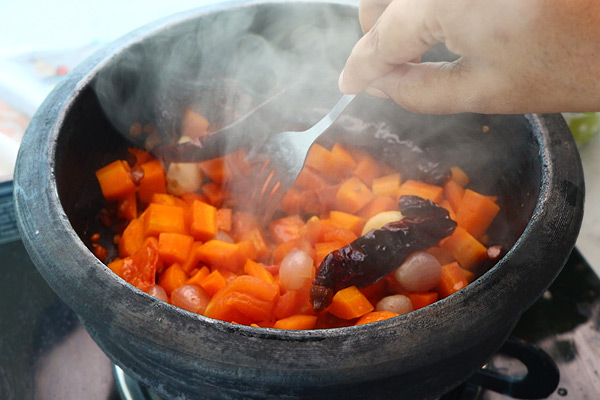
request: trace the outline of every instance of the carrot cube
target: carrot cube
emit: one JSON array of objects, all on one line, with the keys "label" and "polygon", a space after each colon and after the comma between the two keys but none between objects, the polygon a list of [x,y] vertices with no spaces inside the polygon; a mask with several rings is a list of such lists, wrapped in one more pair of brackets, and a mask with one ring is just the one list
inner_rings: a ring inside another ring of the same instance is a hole
[{"label": "carrot cube", "polygon": [[292,330],[301,330],[312,329],[315,327],[317,320],[317,316],[313,315],[296,314],[279,320],[274,323],[273,328],[279,329]]},{"label": "carrot cube", "polygon": [[336,209],[347,213],[354,214],[373,200],[375,196],[365,184],[356,177],[351,177],[344,181],[340,186],[335,196],[335,207]]},{"label": "carrot cube", "polygon": [[353,232],[358,236],[360,235],[365,222],[364,218],[351,214],[340,211],[332,210],[329,215],[329,219],[334,223],[341,227]]},{"label": "carrot cube", "polygon": [[190,233],[198,240],[205,241],[211,239],[216,235],[218,230],[217,223],[217,211],[216,207],[201,201],[196,200],[192,202],[191,211],[191,218]]},{"label": "carrot cube", "polygon": [[442,265],[442,272],[440,280],[438,284],[438,290],[440,297],[444,298],[460,290],[468,285],[468,282],[466,278],[460,265],[456,262],[451,262],[453,263]]},{"label": "carrot cube", "polygon": [[143,215],[145,235],[148,236],[157,236],[163,232],[169,232],[186,233],[185,225],[184,210],[182,207],[158,204],[151,204],[145,209],[144,216]]},{"label": "carrot cube", "polygon": [[101,189],[102,193],[106,200],[115,200],[123,198],[129,194],[135,192],[137,188],[130,174],[130,167],[125,161],[117,160],[97,170],[95,173]]},{"label": "carrot cube", "polygon": [[381,170],[377,161],[368,155],[363,155],[358,161],[356,166],[352,172],[352,174],[358,178],[369,187],[371,186],[375,178],[376,178],[381,174]]},{"label": "carrot cube", "polygon": [[144,225],[142,220],[138,219],[132,219],[129,223],[123,232],[120,238],[118,245],[119,254],[121,258],[127,257],[132,255],[143,246],[144,241],[145,237],[144,232]]},{"label": "carrot cube", "polygon": [[339,318],[346,319],[348,320],[360,317],[374,310],[374,308],[367,298],[354,286],[350,286],[337,292],[334,296],[328,310],[331,314]]},{"label": "carrot cube", "polygon": [[225,287],[227,283],[226,279],[223,276],[218,270],[214,270],[200,281],[200,285],[210,296],[214,296],[217,292]]},{"label": "carrot cube", "polygon": [[379,196],[396,196],[399,190],[401,183],[401,177],[399,173],[393,173],[395,174],[390,174],[376,178],[372,182],[372,191],[374,195]]},{"label": "carrot cube", "polygon": [[161,258],[165,264],[169,265],[175,263],[183,264],[188,258],[194,241],[193,237],[188,235],[174,232],[160,232],[158,239],[158,248]]},{"label": "carrot cube", "polygon": [[158,284],[162,286],[166,293],[170,296],[172,291],[185,284],[188,279],[188,276],[179,264],[175,263],[170,266],[161,273],[160,272]]},{"label": "carrot cube", "polygon": [[488,257],[487,252],[487,248],[469,233],[458,225],[452,235],[442,240],[440,247],[445,250],[450,251],[454,257],[460,264],[463,268],[468,269],[474,268],[482,262]]},{"label": "carrot cube", "polygon": [[480,238],[486,231],[491,223],[499,212],[500,208],[495,202],[488,197],[474,191],[470,189],[466,189],[456,213],[456,221],[458,225],[466,230],[476,238]]},{"label": "carrot cube", "polygon": [[152,160],[141,165],[143,171],[143,175],[138,190],[139,199],[143,202],[150,202],[151,198],[154,193],[166,193],[166,179],[164,170],[159,160]]},{"label": "carrot cube", "polygon": [[425,307],[426,306],[432,304],[438,300],[439,296],[438,292],[414,292],[412,293],[408,293],[407,295],[411,301],[414,310]]},{"label": "carrot cube", "polygon": [[442,199],[443,191],[443,187],[426,183],[419,181],[411,180],[407,180],[401,185],[399,190],[397,194],[397,199],[404,195],[413,195],[418,196],[432,201],[437,204]]}]

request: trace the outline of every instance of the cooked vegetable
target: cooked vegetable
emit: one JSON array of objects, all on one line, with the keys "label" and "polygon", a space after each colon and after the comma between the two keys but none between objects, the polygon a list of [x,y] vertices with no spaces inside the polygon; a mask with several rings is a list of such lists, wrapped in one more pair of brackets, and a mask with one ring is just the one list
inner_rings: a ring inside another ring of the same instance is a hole
[{"label": "cooked vegetable", "polygon": [[[96,171],[101,190],[107,201],[99,216],[105,225],[113,228],[118,252],[108,252],[100,243],[100,234],[92,234],[90,247],[118,276],[151,295],[186,310],[233,323],[280,329],[332,328],[381,321],[425,307],[463,288],[481,273],[477,266],[486,260],[495,261],[501,256],[502,248],[492,243],[486,232],[499,211],[495,198],[468,188],[469,176],[459,167],[447,168],[427,158],[420,149],[408,142],[399,144],[403,157],[390,158],[386,151],[377,159],[363,150],[336,143],[330,147],[313,145],[304,169],[290,192],[286,194],[272,220],[264,223],[249,207],[246,193],[253,189],[244,151],[200,163],[171,164],[167,175],[161,164],[146,151],[130,148],[128,160],[117,160]],[[185,116],[186,133],[192,134],[195,126],[206,134],[209,124],[203,117],[190,111]],[[411,165],[398,164],[401,158]],[[110,244],[112,236],[101,242]]]}]

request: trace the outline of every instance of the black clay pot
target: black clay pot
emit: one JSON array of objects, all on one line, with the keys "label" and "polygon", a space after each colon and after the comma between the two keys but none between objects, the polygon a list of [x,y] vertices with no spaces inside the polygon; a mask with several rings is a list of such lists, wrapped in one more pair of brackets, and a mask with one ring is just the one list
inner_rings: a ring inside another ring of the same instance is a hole
[{"label": "black clay pot", "polygon": [[[359,120],[372,127],[384,121],[400,139],[411,138],[442,160],[462,166],[471,177],[474,188],[497,195],[502,209],[490,232],[491,239],[510,249],[487,273],[459,292],[428,307],[397,318],[363,326],[313,331],[282,331],[241,326],[205,318],[161,302],[121,280],[89,251],[89,236],[101,227],[96,217],[102,202],[93,171],[122,154],[130,143],[118,132],[131,121],[153,119],[167,135],[178,119],[159,112],[166,103],[198,95],[172,82],[181,82],[178,68],[162,68],[168,64],[164,49],[178,55],[177,38],[215,46],[198,59],[188,54],[190,68],[183,72],[200,82],[209,82],[214,72],[238,79],[245,91],[259,97],[283,80],[276,65],[251,64],[243,78],[234,75],[227,61],[235,60],[236,51],[245,48],[237,39],[242,29],[250,29],[256,35],[289,50],[295,34],[329,27],[337,40],[315,40],[299,52],[313,50],[313,57],[339,72],[345,56],[360,33],[354,4],[333,2],[254,2],[221,4],[170,18],[140,29],[98,52],[73,71],[48,97],[31,122],[21,146],[15,176],[16,211],[23,239],[31,258],[47,282],[77,314],[94,339],[111,359],[130,375],[166,397],[181,398],[388,398],[411,399],[432,398],[452,389],[473,374],[501,346],[521,315],[546,289],[561,270],[575,242],[583,214],[584,182],[579,156],[566,124],[559,115],[495,116],[476,115],[430,116],[408,114],[390,102],[361,97],[348,112],[350,135],[335,138],[361,144],[376,154],[394,154],[394,138],[381,129],[359,129]],[[123,85],[112,98],[123,101],[112,108],[123,108],[129,113],[120,119],[110,115],[109,96],[96,90],[114,83]],[[311,102],[296,102],[299,113],[287,115],[298,125]],[[133,67],[146,64],[154,75],[139,78]],[[138,88],[149,89],[133,102],[126,102]],[[148,88],[153,76],[164,86]],[[272,67],[276,74],[260,74],[261,68]],[[258,75],[271,77],[253,87]],[[135,102],[144,102],[141,111],[132,107]],[[297,67],[302,57],[296,57],[290,65]],[[335,16],[336,23],[329,23],[326,16]],[[216,25],[227,29],[215,32]],[[290,128],[282,121],[281,130]],[[290,69],[292,75],[303,71]]]}]

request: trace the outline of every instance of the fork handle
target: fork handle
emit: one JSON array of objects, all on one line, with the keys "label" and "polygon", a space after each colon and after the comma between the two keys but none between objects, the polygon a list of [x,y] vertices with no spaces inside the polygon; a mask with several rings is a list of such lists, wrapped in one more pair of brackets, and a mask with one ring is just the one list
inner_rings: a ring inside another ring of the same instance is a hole
[{"label": "fork handle", "polygon": [[[341,114],[351,102],[355,99],[356,95],[354,94],[344,94],[327,114],[310,129],[314,136],[309,139],[312,140],[316,140],[319,135],[323,133],[325,129],[338,119]],[[307,140],[310,138],[306,138]]]}]

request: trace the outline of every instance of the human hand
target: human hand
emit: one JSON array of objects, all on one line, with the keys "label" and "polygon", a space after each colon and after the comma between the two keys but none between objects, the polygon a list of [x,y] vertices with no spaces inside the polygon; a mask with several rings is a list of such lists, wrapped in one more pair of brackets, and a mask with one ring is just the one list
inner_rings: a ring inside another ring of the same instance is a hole
[{"label": "human hand", "polygon": [[[444,114],[461,112],[510,113],[584,111],[600,111],[600,2],[593,0],[522,1],[518,0],[360,0],[359,21],[365,34],[355,46],[340,77],[340,90],[345,93],[358,93],[364,91],[377,96],[389,97],[409,111]],[[420,63],[420,56],[436,43],[444,43],[450,51],[460,56],[458,60],[450,62]]]}]

